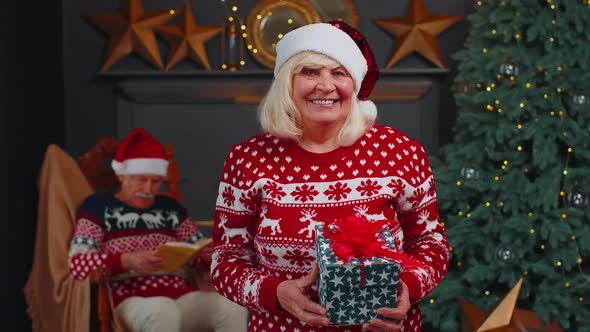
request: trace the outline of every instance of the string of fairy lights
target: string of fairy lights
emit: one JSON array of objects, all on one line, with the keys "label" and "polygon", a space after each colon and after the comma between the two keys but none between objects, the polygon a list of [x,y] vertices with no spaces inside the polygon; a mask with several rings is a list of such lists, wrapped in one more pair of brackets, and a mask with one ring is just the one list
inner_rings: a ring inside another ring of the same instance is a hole
[{"label": "string of fairy lights", "polygon": [[[568,179],[570,163],[572,159],[572,154],[575,147],[567,146],[563,152],[564,158],[560,192],[559,196],[563,204],[565,199],[576,202],[580,207],[585,208],[588,203],[587,193],[575,192]],[[488,85],[476,83],[477,90],[490,93],[497,87],[497,83],[507,77],[513,85],[518,84],[519,67],[514,63],[502,63],[495,80]],[[561,87],[557,87],[554,93],[543,93],[542,98],[546,99],[557,98],[560,110],[549,110],[549,116],[558,118],[564,127],[569,115],[564,100],[564,92]],[[577,242],[577,238],[569,221],[567,213],[562,213],[560,217],[561,221],[565,222],[571,233],[570,239],[575,247],[577,267],[580,274],[590,283],[590,276],[585,274],[582,265],[583,261],[579,246]],[[462,168],[459,175],[462,178],[456,181],[456,185],[460,187],[464,184],[464,180],[479,179],[479,172],[472,168]],[[571,107],[584,107],[590,104],[590,97],[582,93],[573,92]],[[500,99],[496,99],[491,103],[484,106],[487,111],[501,114],[506,111],[502,108],[502,103]],[[502,174],[508,170],[511,163],[509,158],[500,163],[498,173],[494,176],[493,181],[497,182],[501,181]],[[546,0],[549,7],[553,12],[553,17],[551,21],[551,28],[555,27],[558,17],[556,0]],[[461,217],[471,218],[471,206],[467,205],[467,211],[458,210],[457,215]],[[514,156],[515,160],[520,153],[526,152],[526,148],[520,143],[515,149]],[[469,92],[469,82],[463,82],[458,90],[464,94]],[[524,130],[524,125],[519,116],[515,120],[516,130]],[[562,259],[558,259],[555,263],[555,267],[560,270],[565,278]],[[557,45],[556,33],[552,33],[547,38],[552,45]],[[532,82],[525,82],[523,86],[527,89],[532,89],[536,87]],[[517,106],[523,110],[527,107],[526,100],[522,100]],[[548,74],[547,69],[537,66],[537,70],[545,76]],[[513,37],[517,42],[522,39],[522,33],[516,32]],[[559,65],[554,69],[561,73],[568,69],[561,65]],[[491,28],[489,33],[495,37],[499,31],[495,28]],[[528,232],[534,237],[537,232],[533,225]],[[571,288],[571,282],[566,280],[564,284],[564,288]],[[484,290],[483,294],[487,296],[491,295],[491,290]],[[527,217],[534,218],[534,211],[529,211]],[[505,202],[500,201],[496,204],[501,207],[505,207]],[[485,5],[484,1],[476,1],[477,6]],[[540,243],[540,249],[545,251],[545,243]],[[581,4],[590,5],[590,0],[584,0]],[[486,201],[484,206],[489,207],[494,203]],[[484,47],[481,52],[488,55],[488,49]],[[561,134],[566,138],[569,134],[564,130]],[[507,6],[506,1],[502,1],[499,6]],[[528,173],[529,169],[525,167],[522,172]],[[578,301],[583,302],[584,298],[579,296]],[[434,304],[435,300],[430,298],[429,303]],[[461,267],[462,263],[458,261],[456,266]],[[528,271],[523,271],[524,276],[528,276]],[[534,121],[539,122],[538,116]]]}]

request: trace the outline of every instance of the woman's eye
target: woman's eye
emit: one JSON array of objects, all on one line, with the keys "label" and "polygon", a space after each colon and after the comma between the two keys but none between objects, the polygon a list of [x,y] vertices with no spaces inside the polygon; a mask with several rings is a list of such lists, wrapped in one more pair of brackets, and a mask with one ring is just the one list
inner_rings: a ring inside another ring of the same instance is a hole
[{"label": "woman's eye", "polygon": [[307,76],[311,76],[315,74],[316,74],[316,70],[307,68],[303,70],[302,73]]}]

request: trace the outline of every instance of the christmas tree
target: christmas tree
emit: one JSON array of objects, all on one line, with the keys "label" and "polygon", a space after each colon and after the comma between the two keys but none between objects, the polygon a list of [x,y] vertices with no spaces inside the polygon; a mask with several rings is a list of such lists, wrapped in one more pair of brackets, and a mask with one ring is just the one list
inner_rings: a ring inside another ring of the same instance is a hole
[{"label": "christmas tree", "polygon": [[517,304],[518,308],[534,311],[541,320],[557,322],[566,331],[590,331],[590,5],[587,0],[511,0],[499,1],[483,0],[476,3],[474,12],[469,16],[470,28],[464,49],[455,54],[460,69],[455,79],[455,98],[458,108],[453,142],[441,148],[440,155],[431,159],[438,190],[441,219],[445,226],[452,249],[449,273],[438,288],[421,303],[425,320],[442,331],[460,332],[458,297],[462,297],[484,309],[491,309],[523,276],[524,280]]}]

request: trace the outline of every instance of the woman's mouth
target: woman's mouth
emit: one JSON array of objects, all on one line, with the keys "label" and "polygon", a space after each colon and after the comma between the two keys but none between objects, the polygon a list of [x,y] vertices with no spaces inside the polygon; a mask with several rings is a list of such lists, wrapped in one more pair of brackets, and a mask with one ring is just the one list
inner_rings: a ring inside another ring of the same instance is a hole
[{"label": "woman's mouth", "polygon": [[334,104],[337,100],[333,99],[314,99],[310,102],[316,105],[330,105]]}]

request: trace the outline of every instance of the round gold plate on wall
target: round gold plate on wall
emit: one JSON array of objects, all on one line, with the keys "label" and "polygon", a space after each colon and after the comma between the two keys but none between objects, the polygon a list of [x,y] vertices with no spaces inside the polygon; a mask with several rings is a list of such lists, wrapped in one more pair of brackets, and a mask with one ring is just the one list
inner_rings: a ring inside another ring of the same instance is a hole
[{"label": "round gold plate on wall", "polygon": [[282,37],[286,33],[296,28],[304,25],[321,21],[320,16],[314,7],[307,1],[295,0],[262,0],[257,4],[248,17],[246,26],[248,37],[248,48],[254,59],[262,65],[269,68],[274,68],[276,56],[275,48],[277,43]]}]

